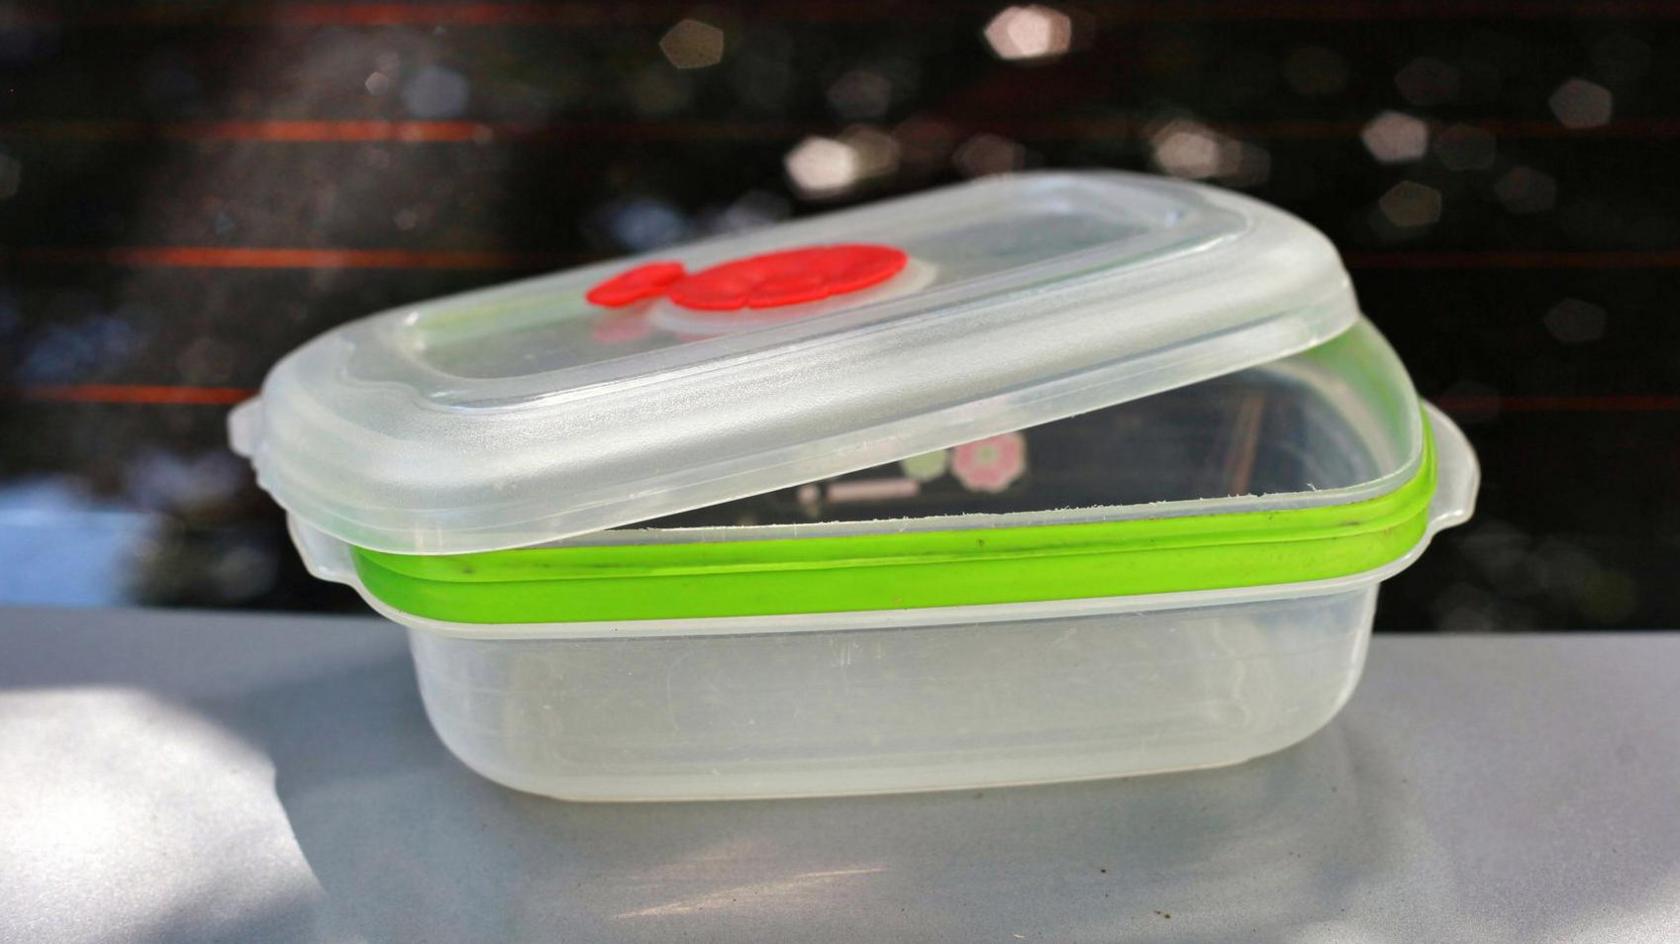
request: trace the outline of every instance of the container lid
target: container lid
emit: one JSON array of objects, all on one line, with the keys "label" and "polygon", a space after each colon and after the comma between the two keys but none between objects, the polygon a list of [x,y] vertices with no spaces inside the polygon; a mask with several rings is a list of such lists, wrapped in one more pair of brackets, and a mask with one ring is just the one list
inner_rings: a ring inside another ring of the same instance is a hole
[{"label": "container lid", "polygon": [[394,553],[445,554],[528,546],[818,479],[1172,389],[1285,356],[1337,335],[1355,321],[1356,305],[1346,272],[1326,238],[1292,216],[1238,194],[1121,172],[1000,177],[386,312],[342,326],[305,344],[272,369],[259,400],[241,406],[229,421],[235,448],[252,458],[261,485],[303,523],[355,546]]}]

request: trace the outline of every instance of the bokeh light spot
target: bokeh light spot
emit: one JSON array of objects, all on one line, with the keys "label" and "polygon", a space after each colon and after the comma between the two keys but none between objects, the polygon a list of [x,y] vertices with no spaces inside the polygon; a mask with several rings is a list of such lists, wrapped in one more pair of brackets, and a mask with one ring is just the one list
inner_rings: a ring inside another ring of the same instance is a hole
[{"label": "bokeh light spot", "polygon": [[858,125],[848,128],[840,137],[841,142],[850,147],[857,155],[860,180],[870,180],[890,175],[896,171],[899,163],[899,145],[897,139],[884,130],[869,125]]},{"label": "bokeh light spot", "polygon": [[1414,229],[1432,225],[1440,219],[1442,208],[1442,194],[1434,188],[1414,181],[1402,181],[1388,190],[1378,201],[1378,208],[1387,221],[1397,228]]},{"label": "bokeh light spot", "polygon": [[806,138],[785,156],[784,164],[787,175],[799,192],[806,197],[826,197],[844,193],[858,183],[862,173],[862,162],[857,150],[845,142],[832,138],[812,136]]},{"label": "bokeh light spot", "polygon": [[648,196],[636,196],[613,201],[597,211],[597,221],[617,244],[631,251],[642,252],[667,246],[690,236],[690,221],[682,211],[666,200]]},{"label": "bokeh light spot", "polygon": [[1398,163],[1415,161],[1423,157],[1428,150],[1429,132],[1427,124],[1416,117],[1393,111],[1385,111],[1367,123],[1360,135],[1361,141],[1374,158],[1383,163]]},{"label": "bokeh light spot", "polygon": [[1575,298],[1565,298],[1550,309],[1543,318],[1543,323],[1550,334],[1557,340],[1565,344],[1580,344],[1603,339],[1609,316],[1603,307]]},{"label": "bokeh light spot", "polygon": [[1028,60],[1053,58],[1065,54],[1071,46],[1073,29],[1070,16],[1049,6],[1034,4],[1009,7],[1000,12],[988,23],[983,32],[987,42],[997,56],[1006,60]]},{"label": "bokeh light spot", "polygon": [[659,42],[660,49],[672,66],[684,70],[710,67],[722,61],[725,49],[725,36],[723,30],[711,24],[695,19],[684,19],[667,31]]},{"label": "bokeh light spot", "polygon": [[1005,173],[1020,169],[1025,164],[1025,148],[1017,142],[994,134],[984,133],[971,137],[959,146],[953,156],[953,163],[964,176],[975,177]]},{"label": "bokeh light spot", "polygon": [[1590,53],[1594,75],[1610,85],[1633,81],[1648,70],[1654,57],[1651,47],[1641,39],[1626,33],[1616,32],[1601,38],[1593,44]]},{"label": "bokeh light spot", "polygon": [[1161,127],[1150,136],[1153,160],[1160,169],[1175,176],[1193,179],[1203,179],[1215,176],[1220,171],[1221,141],[1217,134],[1202,124],[1186,120],[1174,120]]},{"label": "bokeh light spot", "polygon": [[625,92],[632,106],[638,113],[650,117],[664,117],[679,111],[689,105],[693,95],[692,82],[688,76],[656,64],[651,64],[630,77],[625,85]]},{"label": "bokeh light spot", "polygon": [[21,162],[8,155],[0,154],[0,200],[10,199],[16,195],[21,187],[23,166]]},{"label": "bokeh light spot", "polygon": [[1447,128],[1437,135],[1434,144],[1435,155],[1446,168],[1455,171],[1485,169],[1493,164],[1496,154],[1496,145],[1494,137],[1489,131],[1474,125],[1456,124]]},{"label": "bokeh light spot", "polygon": [[1557,187],[1555,179],[1549,175],[1529,167],[1517,166],[1506,172],[1494,185],[1495,195],[1509,212],[1523,214],[1547,211],[1555,207]]},{"label": "bokeh light spot", "polygon": [[834,111],[844,118],[853,119],[877,118],[885,114],[891,102],[893,91],[892,81],[877,71],[859,68],[848,71],[827,88],[827,98]]},{"label": "bokeh light spot", "polygon": [[1231,186],[1250,186],[1264,183],[1271,174],[1271,154],[1264,148],[1232,138],[1194,120],[1180,118],[1170,120],[1147,133],[1152,159],[1157,168],[1172,175],[1192,179],[1217,179]]},{"label": "bokeh light spot", "polygon": [[456,71],[439,66],[429,66],[416,74],[405,86],[402,92],[403,103],[411,114],[421,119],[445,119],[457,117],[465,111],[470,97],[470,82]]},{"label": "bokeh light spot", "polygon": [[892,175],[899,167],[899,142],[894,136],[881,129],[865,125],[857,125],[848,128],[836,138],[813,136],[802,140],[784,159],[785,172],[801,196],[816,199],[831,198],[851,192],[863,183]]},{"label": "bokeh light spot", "polygon": [[1613,114],[1613,95],[1609,90],[1598,84],[1581,78],[1573,78],[1561,84],[1548,100],[1549,107],[1559,122],[1566,127],[1576,129],[1597,127],[1609,123]]},{"label": "bokeh light spot", "polygon": [[1455,67],[1440,60],[1428,57],[1420,57],[1409,62],[1396,73],[1394,80],[1397,90],[1412,105],[1426,106],[1441,104],[1452,100],[1458,96],[1460,85],[1460,71]]}]

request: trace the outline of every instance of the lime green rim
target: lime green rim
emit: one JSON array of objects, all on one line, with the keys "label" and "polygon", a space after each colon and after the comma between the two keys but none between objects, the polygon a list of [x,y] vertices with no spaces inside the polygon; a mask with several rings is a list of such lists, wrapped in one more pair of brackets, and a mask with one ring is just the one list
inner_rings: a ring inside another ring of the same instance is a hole
[{"label": "lime green rim", "polygon": [[451,622],[493,624],[706,618],[992,604],[1195,591],[1313,581],[1368,571],[1405,556],[1425,534],[1437,477],[1433,439],[1424,421],[1424,454],[1417,473],[1392,492],[1359,502],[1307,508],[1052,525],[743,541],[547,547],[437,556],[402,555],[351,547],[355,568],[365,589],[381,602],[410,615]]}]

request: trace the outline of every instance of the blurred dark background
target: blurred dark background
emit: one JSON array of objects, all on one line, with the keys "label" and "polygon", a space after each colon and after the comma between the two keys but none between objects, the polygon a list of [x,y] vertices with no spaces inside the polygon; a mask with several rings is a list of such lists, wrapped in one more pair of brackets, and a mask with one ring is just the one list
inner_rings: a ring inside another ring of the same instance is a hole
[{"label": "blurred dark background", "polygon": [[1486,467],[1480,514],[1384,590],[1378,627],[1391,630],[1509,630],[1680,626],[1680,109],[1680,4],[1304,1],[1088,5],[824,2],[769,5],[400,1],[0,5],[0,601],[357,610],[352,594],[303,574],[276,511],[225,447],[224,417],[283,352],[322,330],[379,309],[540,271],[985,174],[1035,167],[1122,167],[1207,179],[1284,206],[1325,230],[1344,251],[1367,312],[1400,350],[1421,390],[1465,424]]}]

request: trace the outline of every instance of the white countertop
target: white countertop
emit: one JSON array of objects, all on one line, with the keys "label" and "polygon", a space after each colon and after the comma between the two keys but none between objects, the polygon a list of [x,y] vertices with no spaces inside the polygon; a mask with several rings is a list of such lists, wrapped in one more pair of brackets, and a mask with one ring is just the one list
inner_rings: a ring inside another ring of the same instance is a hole
[{"label": "white countertop", "polygon": [[468,772],[434,739],[417,698],[401,630],[380,621],[175,611],[7,609],[0,624],[0,941],[362,941],[900,941],[1611,942],[1680,942],[1680,635],[1379,636],[1354,702],[1324,732],[1283,753],[1229,769],[1064,786],[873,798],[665,805],[574,805],[509,792]]}]

